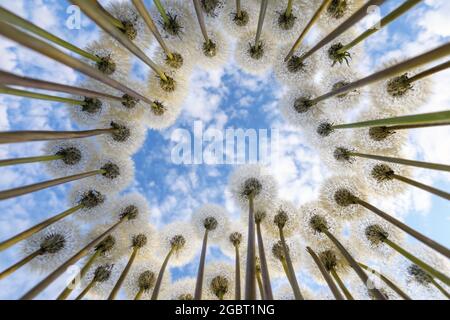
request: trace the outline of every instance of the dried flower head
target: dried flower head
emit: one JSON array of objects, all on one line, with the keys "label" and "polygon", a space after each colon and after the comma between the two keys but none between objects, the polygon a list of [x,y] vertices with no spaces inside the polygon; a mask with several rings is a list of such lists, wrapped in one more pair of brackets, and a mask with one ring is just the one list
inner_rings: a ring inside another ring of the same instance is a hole
[{"label": "dried flower head", "polygon": [[56,140],[47,142],[44,147],[44,153],[47,155],[53,155],[60,156],[60,159],[45,162],[47,168],[50,174],[55,176],[70,175],[78,173],[83,171],[91,160],[92,154],[94,153],[92,144],[87,141],[80,139],[75,140],[61,140],[63,141]]}]

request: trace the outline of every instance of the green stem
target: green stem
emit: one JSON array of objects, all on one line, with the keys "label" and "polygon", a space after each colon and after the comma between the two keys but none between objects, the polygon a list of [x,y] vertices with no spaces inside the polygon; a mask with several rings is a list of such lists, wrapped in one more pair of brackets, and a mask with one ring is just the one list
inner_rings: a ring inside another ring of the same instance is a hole
[{"label": "green stem", "polygon": [[104,15],[111,24],[117,28],[121,30],[125,30],[125,28],[122,22],[116,18],[111,14],[96,0],[94,0],[93,3]]},{"label": "green stem", "polygon": [[241,277],[240,266],[240,262],[239,245],[236,244],[234,247],[235,247],[235,300],[241,300]]},{"label": "green stem", "polygon": [[428,169],[434,170],[445,171],[450,172],[450,166],[448,165],[433,163],[405,159],[385,156],[377,155],[366,154],[355,152],[349,152],[349,156],[353,156],[382,161],[385,162],[395,163],[410,166]]},{"label": "green stem", "polygon": [[339,50],[338,49],[338,53],[344,53],[352,48],[370,36],[383,28],[407,12],[422,0],[408,0],[394,10],[383,18],[376,24],[371,28],[367,30],[360,35],[352,41]]},{"label": "green stem", "polygon": [[77,284],[77,281],[82,279],[96,260],[100,255],[101,254],[101,250],[95,250],[94,254],[92,255],[84,265],[80,272],[66,287],[60,294],[57,298],[57,300],[65,300],[71,293],[75,288]]},{"label": "green stem", "polygon": [[263,297],[267,300],[274,300],[272,290],[270,276],[265,251],[260,222],[255,222],[256,226],[256,230],[258,243],[258,248],[261,268],[261,272],[263,280],[264,289],[265,297]]},{"label": "green stem", "polygon": [[94,285],[95,283],[95,279],[92,279],[90,282],[85,288],[75,299],[76,300],[80,300],[84,298],[84,297],[90,290]]},{"label": "green stem", "polygon": [[409,178],[395,174],[390,175],[395,179],[403,182],[418,188],[443,198],[447,200],[450,200],[450,193],[437,189],[419,182]]},{"label": "green stem", "polygon": [[173,247],[168,253],[163,263],[159,272],[157,280],[155,284],[151,298],[151,300],[157,300],[161,286],[165,271],[168,264],[170,258],[174,251]]},{"label": "green stem", "polygon": [[256,33],[255,40],[255,44],[254,42],[255,47],[259,47],[260,45],[260,41],[262,30],[263,25],[265,18],[266,13],[268,4],[268,0],[261,0],[260,12],[259,15]]},{"label": "green stem", "polygon": [[384,239],[383,242],[412,262],[417,265],[421,268],[427,273],[431,276],[436,278],[440,280],[446,284],[446,285],[450,286],[450,278],[448,278],[448,277],[431,266],[404,249],[400,246],[393,242],[388,239]]},{"label": "green stem", "polygon": [[287,268],[289,275],[294,294],[296,300],[304,300],[304,298],[300,290],[293,265],[289,250],[287,246],[285,238],[283,229],[279,227],[279,233],[280,239],[282,243],[286,261]]},{"label": "green stem", "polygon": [[408,79],[409,83],[413,83],[413,82],[417,81],[434,74],[447,69],[450,68],[450,60],[446,62],[445,62],[427,70],[421,72],[415,75]]},{"label": "green stem", "polygon": [[59,102],[65,103],[73,105],[82,105],[86,102],[79,100],[73,99],[55,96],[40,93],[23,90],[15,89],[10,87],[2,86],[0,84],[0,94],[12,95],[14,96],[25,97],[35,99],[48,101]]},{"label": "green stem", "polygon": [[347,300],[354,300],[354,299],[347,287],[345,285],[340,278],[336,271],[337,270],[331,269],[330,272],[333,277],[340,288],[344,294]]},{"label": "green stem", "polygon": [[30,157],[20,158],[10,159],[0,160],[0,167],[1,167],[20,164],[26,164],[40,162],[52,161],[61,159],[64,157],[61,155],[48,155],[46,156],[40,156]]},{"label": "green stem", "polygon": [[25,239],[44,229],[50,225],[68,216],[77,211],[84,206],[80,204],[69,209],[38,224],[16,235],[11,238],[0,243],[0,252]]},{"label": "green stem", "polygon": [[134,300],[141,300],[142,296],[144,292],[144,289],[142,288],[141,287],[135,296]]},{"label": "green stem", "polygon": [[81,173],[65,177],[55,179],[42,182],[21,187],[11,189],[3,191],[0,191],[0,200],[4,200],[24,195],[30,193],[38,191],[55,186],[69,182],[80,180],[89,177],[100,174],[104,174],[106,172],[103,170],[94,170],[89,172]]},{"label": "green stem", "polygon": [[288,0],[288,2],[285,12],[285,16],[287,17],[291,16],[292,12],[292,10],[293,0]]},{"label": "green stem", "polygon": [[450,110],[445,111],[430,113],[404,116],[381,119],[372,120],[353,123],[347,124],[333,125],[331,129],[344,129],[357,128],[372,127],[395,126],[405,126],[414,125],[431,124],[433,125],[448,124],[450,120]]},{"label": "green stem", "polygon": [[135,246],[130,257],[126,266],[122,272],[119,278],[111,292],[108,298],[108,300],[113,300],[115,299],[127,276],[134,262],[139,251],[139,247]]},{"label": "green stem", "polygon": [[445,290],[433,277],[431,280],[431,281],[434,286],[448,299],[450,299],[450,293]]},{"label": "green stem", "polygon": [[163,20],[164,24],[169,24],[170,22],[166,12],[163,6],[160,1],[161,0],[154,0],[154,3]]},{"label": "green stem", "polygon": [[74,139],[90,137],[114,132],[115,129],[111,128],[106,128],[104,129],[98,129],[79,131],[20,131],[0,132],[0,144],[25,142],[38,141],[61,140],[66,139]]},{"label": "green stem", "polygon": [[39,36],[54,43],[71,51],[91,60],[95,62],[99,62],[102,60],[100,58],[90,53],[85,51],[70,43],[50,33],[30,22],[11,12],[7,10],[0,6],[0,19],[7,23],[17,26],[23,29]]},{"label": "green stem", "polygon": [[240,0],[236,0],[236,16],[240,18],[241,16],[241,2]]},{"label": "green stem", "polygon": [[264,296],[265,297],[263,285],[261,274],[261,272],[256,271],[255,274],[256,274],[256,278],[260,295],[261,299],[261,300],[265,300]]},{"label": "green stem", "polygon": [[393,282],[385,276],[382,274],[370,268],[362,263],[358,262],[358,263],[361,267],[367,271],[376,275],[387,285],[395,292],[401,297],[405,300],[412,300],[411,298]]},{"label": "green stem", "polygon": [[32,253],[13,265],[0,273],[0,280],[4,279],[5,278],[32,260],[36,257],[44,253],[41,251],[43,250],[39,249],[38,250]]},{"label": "green stem", "polygon": [[206,26],[201,8],[200,1],[198,0],[193,0],[194,7],[199,25],[203,36],[205,41],[205,43],[209,43],[210,41],[209,37],[207,33]]},{"label": "green stem", "polygon": [[248,197],[249,201],[249,207],[248,228],[247,259],[245,279],[245,300],[256,300],[256,253],[255,246],[256,248],[255,230],[254,207],[254,197],[255,196],[251,195]]}]

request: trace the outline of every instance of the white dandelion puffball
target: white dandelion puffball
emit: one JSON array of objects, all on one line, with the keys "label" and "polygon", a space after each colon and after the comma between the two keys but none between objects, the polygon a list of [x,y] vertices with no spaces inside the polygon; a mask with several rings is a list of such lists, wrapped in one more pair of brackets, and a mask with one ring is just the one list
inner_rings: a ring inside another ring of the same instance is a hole
[{"label": "white dandelion puffball", "polygon": [[[281,240],[274,238],[265,242],[266,255],[268,266],[270,270],[270,275],[276,277],[285,277],[286,275],[282,263],[282,259],[286,258]],[[295,271],[297,266],[302,259],[302,251],[304,246],[301,238],[297,236],[294,236],[286,239],[286,243],[292,263]]]},{"label": "white dandelion puffball", "polygon": [[143,119],[146,126],[151,129],[161,130],[170,127],[174,124],[181,113],[181,104],[174,103],[169,100],[171,99],[164,99],[160,98],[153,101],[152,105],[148,106]]},{"label": "white dandelion puffball", "polygon": [[229,228],[229,222],[228,213],[223,207],[213,204],[206,204],[196,210],[191,217],[195,232],[199,238],[204,236],[205,230],[208,230],[208,240],[217,241],[219,240],[222,234],[228,232]]},{"label": "white dandelion puffball", "polygon": [[[377,82],[369,87],[369,93],[376,108],[383,111],[392,112],[392,110],[401,114],[408,114],[412,113],[425,104],[429,99],[432,92],[432,79],[427,77],[411,83],[407,80],[424,70],[416,69],[415,70],[400,74],[390,79]],[[382,65],[381,70],[391,67],[401,62],[398,60],[392,60]]]},{"label": "white dandelion puffball", "polygon": [[167,103],[172,104],[182,104],[184,100],[187,96],[189,87],[187,78],[183,76],[184,75],[171,70],[167,67],[161,68],[167,77],[168,82],[166,82],[160,78],[160,76],[153,71],[150,71],[148,77],[147,94],[151,99],[156,100],[161,100]]},{"label": "white dandelion puffball", "polygon": [[103,300],[107,298],[111,292],[126,265],[126,259],[122,259],[117,261],[112,262],[106,261],[98,261],[93,263],[93,264],[81,281],[82,288],[84,288],[90,283],[94,280],[94,284],[86,296],[92,299],[99,300]]},{"label": "white dandelion puffball", "polygon": [[353,245],[356,249],[359,245],[362,253],[369,251],[370,254],[375,256],[379,259],[386,261],[396,256],[398,253],[383,242],[385,238],[401,246],[405,238],[402,231],[384,220],[374,215],[366,216],[362,218],[356,223],[351,223],[350,234],[352,238]]},{"label": "white dandelion puffball", "polygon": [[154,260],[149,257],[149,258],[134,265],[129,274],[126,278],[124,282],[124,289],[125,295],[127,300],[133,300],[136,296],[140,290],[144,291],[141,297],[141,300],[150,300],[158,275],[160,266],[160,263]]},{"label": "white dandelion puffball", "polygon": [[57,222],[26,239],[22,245],[22,253],[27,256],[40,250],[40,254],[30,261],[27,265],[34,271],[41,273],[46,273],[52,271],[61,265],[79,249],[80,245],[80,231],[75,223],[66,221]]},{"label": "white dandelion puffball", "polygon": [[242,70],[250,74],[259,75],[266,73],[271,69],[274,60],[276,49],[276,42],[272,35],[266,32],[262,32],[259,45],[255,45],[256,30],[252,30],[244,34],[237,40],[237,44],[235,50],[235,58],[238,65]]},{"label": "white dandelion puffball", "polygon": [[189,79],[193,69],[195,62],[194,58],[192,54],[192,49],[183,45],[180,41],[169,40],[165,41],[172,55],[173,59],[170,59],[164,49],[159,46],[155,49],[154,56],[154,62],[158,65],[163,66],[171,71],[177,80],[179,75],[181,79]]},{"label": "white dandelion puffball", "polygon": [[77,210],[74,216],[78,219],[89,222],[107,221],[111,221],[109,212],[112,206],[112,200],[109,194],[102,191],[98,191],[81,181],[76,183],[75,183],[69,194],[69,203],[72,208],[81,204],[81,208]]},{"label": "white dandelion puffball", "polygon": [[254,164],[242,165],[235,170],[230,177],[229,182],[229,188],[234,199],[242,209],[248,209],[249,203],[249,196],[253,193],[254,200],[254,204],[259,204],[263,205],[272,201],[277,198],[277,190],[278,188],[277,183],[273,177],[269,174],[265,168],[260,165]]},{"label": "white dandelion puffball", "polygon": [[236,221],[231,221],[228,230],[228,232],[221,235],[221,239],[220,248],[223,253],[230,258],[235,259],[236,255],[235,246],[237,246],[241,256],[246,249],[247,245],[247,235],[248,231],[245,224],[240,220]]},{"label": "white dandelion puffball", "polygon": [[[83,100],[84,103],[81,105],[72,105],[69,109],[69,113],[72,120],[82,128],[87,128],[91,129],[93,126],[97,126],[100,121],[109,113],[110,107],[110,102],[105,99],[90,98],[86,97],[76,96],[75,99],[79,100]],[[79,84],[80,87],[96,91],[104,91],[97,86],[94,88],[95,82],[87,80]]]},{"label": "white dandelion puffball", "polygon": [[[336,247],[330,240],[321,242],[320,246],[315,250],[317,255],[321,260],[327,270],[329,271],[333,268],[341,278],[346,277],[350,273],[354,271],[348,264],[344,256]],[[349,246],[345,241],[340,241],[347,251],[358,261],[358,256],[354,254],[353,247]]]},{"label": "white dandelion puffball", "polygon": [[207,31],[210,42],[207,44],[199,29],[195,30],[192,48],[192,55],[195,55],[195,61],[197,61],[197,66],[209,70],[213,70],[221,68],[225,64],[227,63],[231,53],[229,39],[225,36],[221,30],[212,25],[207,24]]},{"label": "white dandelion puffball", "polygon": [[360,217],[365,213],[365,209],[360,205],[355,203],[354,197],[364,200],[365,196],[365,187],[358,178],[358,177],[350,175],[345,176],[343,175],[338,175],[327,179],[323,184],[320,191],[320,198],[322,206],[336,219],[351,220]]},{"label": "white dandelion puffball", "polygon": [[333,30],[353,14],[363,5],[364,1],[360,0],[332,0],[328,6],[318,20],[320,28],[322,28],[326,34]]},{"label": "white dandelion puffball", "polygon": [[[223,13],[223,11],[224,3],[228,1],[225,0],[201,0],[200,3],[201,11],[205,19],[208,23],[217,23]],[[192,5],[192,11],[195,13],[194,7]]]},{"label": "white dandelion puffball", "polygon": [[[324,90],[323,94],[333,91],[360,79],[361,77],[358,71],[353,68],[347,66],[344,68],[332,68],[330,69],[322,75],[322,81],[324,85]],[[336,111],[339,110],[346,111],[355,109],[360,101],[363,94],[366,90],[365,88],[359,88],[348,92],[331,97],[324,102],[324,109]]]},{"label": "white dandelion puffball", "polygon": [[119,154],[122,155],[132,155],[140,149],[144,142],[146,137],[146,128],[139,121],[133,120],[127,120],[118,114],[111,112],[104,117],[103,117],[99,125],[103,128],[114,129],[114,131],[112,132],[100,135],[97,138],[101,146],[104,153],[115,155]]},{"label": "white dandelion puffball", "polygon": [[182,266],[190,262],[195,256],[199,248],[200,244],[198,236],[190,223],[182,221],[178,221],[165,225],[158,233],[158,245],[156,249],[156,255],[160,257],[164,257],[173,249],[170,261],[170,266]]},{"label": "white dandelion puffball", "polygon": [[[121,101],[110,101],[111,110],[109,114],[121,119],[128,120],[132,122],[137,122],[141,121],[144,113],[149,106],[146,102],[136,99],[132,97],[127,94],[121,96],[123,100]],[[145,92],[145,87],[141,83],[127,79],[127,85],[132,88],[136,91],[141,93]],[[114,118],[109,120],[114,121]],[[139,133],[142,134],[142,132]],[[145,133],[144,136],[145,139]]]},{"label": "white dandelion puffball", "polygon": [[143,223],[138,226],[136,225],[131,228],[126,224],[121,224],[118,229],[121,231],[118,234],[122,242],[127,246],[128,250],[128,255],[132,253],[133,249],[138,249],[138,252],[136,256],[136,261],[144,261],[153,254],[155,248],[157,248],[159,244],[158,240],[159,240],[158,234],[155,228],[149,222]]},{"label": "white dandelion puffball", "polygon": [[165,298],[168,300],[193,300],[195,288],[196,280],[195,278],[182,278],[170,284],[170,290],[164,290],[167,296],[163,298]]},{"label": "white dandelion puffball", "polygon": [[149,221],[151,213],[149,205],[145,197],[140,194],[136,192],[132,192],[117,198],[113,207],[112,213],[116,222],[123,217],[127,216],[127,220],[123,223],[126,225],[125,228],[130,229],[135,229],[144,224],[147,224]]},{"label": "white dandelion puffball", "polygon": [[267,11],[265,24],[272,35],[279,42],[292,44],[298,37],[304,29],[313,13],[311,10],[311,5],[310,1],[302,0],[298,0],[292,2],[292,11],[290,15],[286,15],[287,1],[278,1],[270,2]]},{"label": "white dandelion puffball", "polygon": [[361,165],[366,160],[359,157],[353,156],[348,153],[353,152],[358,152],[359,150],[355,149],[354,144],[348,139],[351,139],[350,133],[344,137],[349,138],[345,140],[336,141],[336,143],[332,145],[331,144],[324,146],[325,148],[319,149],[319,153],[324,164],[330,169],[334,172],[339,172],[342,174],[352,174],[355,170],[359,170]]},{"label": "white dandelion puffball", "polygon": [[364,181],[367,185],[368,189],[376,194],[383,196],[395,196],[405,191],[408,185],[392,177],[393,173],[394,174],[406,177],[410,176],[411,172],[410,168],[406,166],[393,163],[389,163],[389,164],[378,161],[368,159],[363,165],[363,177]]},{"label": "white dandelion puffball", "polygon": [[301,62],[299,58],[309,50],[308,46],[303,46],[296,50],[291,58],[287,62],[283,61],[293,45],[289,44],[290,45],[285,45],[278,48],[275,53],[275,57],[273,64],[274,73],[277,79],[283,84],[296,89],[299,83],[308,82],[313,79],[318,69],[322,68],[317,65],[321,62],[316,58],[316,54]]},{"label": "white dandelion puffball", "polygon": [[107,193],[114,193],[119,192],[130,185],[134,178],[134,163],[131,158],[120,156],[110,156],[107,155],[103,156],[96,156],[89,166],[89,170],[104,170],[104,173],[98,174],[88,178],[85,180],[86,184],[97,190]]},{"label": "white dandelion puffball", "polygon": [[291,201],[280,199],[275,202],[273,210],[270,211],[269,215],[265,221],[265,226],[268,232],[269,232],[274,236],[279,236],[280,232],[279,229],[282,229],[285,237],[289,237],[298,231],[299,213],[295,205]]},{"label": "white dandelion puffball", "polygon": [[235,291],[235,278],[234,265],[228,263],[222,262],[214,262],[206,265],[205,270],[204,289],[205,287],[205,300],[218,300],[219,296],[223,295],[223,300],[233,300]]},{"label": "white dandelion puffball", "polygon": [[46,168],[52,176],[73,175],[84,171],[88,164],[90,163],[93,152],[94,152],[92,143],[83,139],[76,139],[72,140],[57,140],[46,142],[43,151],[45,155],[49,155],[62,156],[58,159],[49,161],[45,161]]},{"label": "white dandelion puffball", "polygon": [[[124,254],[128,252],[129,244],[125,241],[123,241],[123,237],[120,229],[115,229],[107,235],[103,237],[101,241],[93,248],[90,250],[90,254],[87,256],[90,256],[100,249],[99,259],[105,262],[112,262],[117,261],[124,256]],[[99,224],[93,227],[90,231],[87,236],[87,242],[89,243],[97,238],[108,230],[112,227],[113,223],[106,223],[104,224]]]},{"label": "white dandelion puffball", "polygon": [[[124,1],[115,1],[108,4],[105,9],[113,16],[121,22],[125,28],[125,30],[121,30],[130,40],[142,50],[146,49],[151,45],[154,40],[154,38],[148,29],[146,24],[134,6],[130,2]],[[121,45],[114,39],[110,40],[116,42],[119,47]],[[104,35],[109,38],[109,33]]]},{"label": "white dandelion puffball", "polygon": [[241,6],[241,16],[237,15],[236,5],[236,1],[225,1],[223,12],[220,16],[221,21],[221,25],[224,29],[227,34],[231,34],[233,36],[238,36],[249,31],[254,28],[257,24],[259,15],[259,7],[255,1],[242,1]]},{"label": "white dandelion puffball", "polygon": [[316,88],[306,82],[299,88],[291,88],[280,100],[279,107],[284,120],[294,127],[299,128],[303,128],[311,123],[317,122],[317,119],[322,113],[321,107],[322,103],[311,105],[310,101],[319,96]]}]

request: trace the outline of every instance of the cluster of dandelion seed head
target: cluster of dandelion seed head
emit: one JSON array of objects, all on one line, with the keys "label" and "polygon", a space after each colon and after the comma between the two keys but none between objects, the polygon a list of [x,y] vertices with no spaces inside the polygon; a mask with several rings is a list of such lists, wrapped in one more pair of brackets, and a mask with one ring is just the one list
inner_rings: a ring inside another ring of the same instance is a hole
[{"label": "cluster of dandelion seed head", "polygon": [[46,161],[46,166],[50,174],[55,176],[66,175],[72,175],[83,171],[87,167],[91,160],[93,144],[88,141],[78,140],[67,140],[61,141],[58,140],[47,142],[43,148],[44,154],[49,155],[61,156],[62,158],[52,161]]},{"label": "cluster of dandelion seed head", "polygon": [[150,257],[134,265],[124,282],[124,289],[127,299],[134,299],[137,293],[142,290],[142,295],[141,300],[150,300],[158,275],[160,265],[159,261],[156,261]]},{"label": "cluster of dandelion seed head", "polygon": [[390,197],[398,195],[404,192],[407,186],[406,184],[399,181],[394,178],[392,175],[409,176],[411,171],[408,167],[399,165],[394,163],[383,163],[378,161],[368,160],[362,165],[363,178],[368,187],[374,194],[378,194],[382,196],[390,196]]},{"label": "cluster of dandelion seed head", "polygon": [[206,265],[205,270],[204,287],[205,285],[205,300],[217,300],[222,294],[224,300],[230,300],[234,299],[235,283],[234,285],[235,278],[233,265],[225,262],[214,262]]},{"label": "cluster of dandelion seed head", "polygon": [[298,229],[299,212],[295,205],[291,202],[286,200],[279,199],[275,203],[266,220],[265,226],[266,226],[268,232],[275,236],[278,236],[280,231],[278,230],[282,229],[284,235],[288,237],[295,233]]},{"label": "cluster of dandelion seed head", "polygon": [[222,207],[218,205],[212,204],[205,204],[196,210],[192,216],[192,221],[193,227],[195,232],[198,237],[202,238],[206,230],[208,231],[208,239],[215,241],[219,241],[221,236],[229,230],[229,219],[227,211]]},{"label": "cluster of dandelion seed head", "polygon": [[[106,299],[109,295],[114,287],[122,272],[125,267],[126,263],[126,259],[120,259],[113,262],[114,263],[103,261],[94,262],[85,275],[81,280],[81,286],[83,289],[93,281],[94,281],[94,284],[86,296],[93,299],[101,300]],[[97,280],[103,280],[101,281],[95,281]]]}]

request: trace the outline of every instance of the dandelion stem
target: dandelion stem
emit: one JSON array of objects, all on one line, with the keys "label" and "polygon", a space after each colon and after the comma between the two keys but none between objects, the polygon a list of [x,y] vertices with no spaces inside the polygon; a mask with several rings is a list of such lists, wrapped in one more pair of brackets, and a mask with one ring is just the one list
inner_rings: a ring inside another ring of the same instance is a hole
[{"label": "dandelion stem", "polygon": [[403,182],[423,190],[443,198],[447,200],[450,200],[450,193],[449,193],[424,184],[409,178],[399,175],[395,174],[391,174],[390,176],[395,179]]},{"label": "dandelion stem", "polygon": [[245,300],[256,300],[256,274],[255,276],[256,267],[255,232],[254,206],[254,196],[250,195],[248,198],[249,202],[249,208],[248,231],[247,258],[246,272],[245,279]]},{"label": "dandelion stem", "polygon": [[241,2],[240,0],[236,0],[236,16],[240,18],[241,16]]},{"label": "dandelion stem", "polygon": [[24,195],[30,193],[38,191],[55,186],[69,182],[79,180],[96,175],[105,173],[105,170],[98,169],[100,170],[95,170],[83,173],[81,173],[65,177],[59,178],[38,183],[16,188],[3,191],[0,191],[0,200],[4,200]]},{"label": "dandelion stem", "polygon": [[0,281],[13,273],[20,268],[25,265],[36,257],[42,254],[43,253],[42,249],[39,249],[24,258],[10,267],[0,273]]},{"label": "dandelion stem", "polygon": [[96,0],[94,0],[93,2],[93,6],[94,5],[103,13],[110,23],[116,27],[121,30],[125,30],[125,28],[122,22],[116,18],[109,12]]},{"label": "dandelion stem", "polygon": [[4,71],[0,71],[0,84],[7,85],[13,85],[38,89],[60,92],[69,93],[74,95],[78,95],[86,97],[95,98],[104,98],[115,101],[123,101],[122,97],[110,95],[105,93],[100,92],[66,85],[63,85],[58,83],[45,81],[32,78],[24,77],[20,76]]},{"label": "dandelion stem", "polygon": [[144,288],[140,288],[136,295],[135,296],[134,300],[141,300],[142,296],[144,292]]},{"label": "dandelion stem", "polygon": [[96,278],[92,279],[88,285],[83,290],[75,299],[76,300],[80,300],[84,298],[84,297],[90,290],[94,285],[95,283],[95,279]]},{"label": "dandelion stem", "polygon": [[14,96],[25,97],[35,99],[48,101],[59,102],[65,103],[73,105],[83,105],[85,102],[81,100],[72,99],[68,98],[49,95],[40,93],[23,90],[15,89],[10,87],[4,86],[0,86],[0,94],[12,95]]},{"label": "dandelion stem", "polygon": [[107,14],[97,9],[96,2],[85,1],[81,0],[71,0],[72,3],[79,6],[84,13],[88,16],[99,26],[106,32],[115,39],[119,42],[128,50],[151,68],[154,72],[158,74],[163,81],[167,81],[167,78],[164,72],[136,45],[120,30],[116,26],[111,23],[111,19],[109,19]]},{"label": "dandelion stem", "polygon": [[335,269],[331,269],[330,272],[333,277],[340,288],[344,294],[347,300],[354,300],[354,299],[350,292],[343,282],[340,278],[338,274]]},{"label": "dandelion stem", "polygon": [[323,0],[323,2],[322,3],[308,23],[300,35],[287,55],[284,60],[284,62],[287,62],[294,54],[294,53],[301,44],[303,40],[309,31],[317,21],[323,12],[328,6],[331,2],[333,0]]},{"label": "dandelion stem", "polygon": [[44,229],[50,225],[64,218],[77,211],[84,206],[80,204],[69,209],[38,224],[16,235],[11,238],[0,243],[0,252],[25,239]]},{"label": "dandelion stem", "polygon": [[336,300],[344,300],[344,298],[333,280],[320,259],[317,255],[310,247],[306,247],[307,250],[315,262],[323,277],[327,283],[330,290],[334,296]]},{"label": "dandelion stem", "polygon": [[412,228],[401,222],[390,215],[384,212],[365,201],[355,197],[356,203],[362,206],[376,214],[380,217],[389,222],[426,245],[438,252],[442,254],[448,258],[450,258],[450,250],[431,239],[418,232]]},{"label": "dandelion stem", "polygon": [[395,292],[401,297],[405,300],[413,300],[409,296],[394,283],[392,281],[382,274],[370,268],[362,263],[358,262],[358,263],[361,267],[369,272],[374,274],[376,275],[387,285]]},{"label": "dandelion stem", "polygon": [[127,276],[134,262],[139,251],[139,247],[138,246],[134,246],[131,254],[126,266],[125,267],[116,283],[109,296],[108,295],[108,300],[113,300],[115,299]]},{"label": "dandelion stem", "polygon": [[0,132],[0,144],[39,141],[59,140],[66,139],[74,139],[90,137],[114,132],[115,128],[106,128],[104,129],[98,129],[79,131],[20,131]]},{"label": "dandelion stem", "polygon": [[197,275],[195,290],[194,295],[194,300],[201,300],[202,298],[202,292],[204,273],[205,262],[206,256],[208,237],[208,229],[205,229],[205,231],[203,239],[201,255],[198,268]]},{"label": "dandelion stem", "polygon": [[322,232],[324,232],[327,236],[335,245],[344,257],[347,262],[353,269],[357,274],[360,279],[366,287],[373,295],[377,300],[386,300],[386,298],[378,289],[374,287],[367,275],[358,264],[356,261],[347,250],[340,242],[340,241],[331,234],[327,229]]},{"label": "dandelion stem", "polygon": [[341,48],[337,51],[338,55],[346,52],[370,36],[383,28],[407,12],[422,0],[406,0],[405,2],[383,18],[373,26],[364,32],[352,41]]},{"label": "dandelion stem", "polygon": [[29,157],[10,159],[0,160],[0,167],[1,167],[20,164],[26,164],[40,162],[52,161],[60,159],[64,158],[63,157],[63,155],[47,155],[45,156],[41,156]]},{"label": "dandelion stem", "polygon": [[[381,119],[372,120],[353,123],[347,124],[333,125],[331,129],[347,129],[356,128],[373,127],[377,127],[390,126],[389,128],[399,129],[406,128],[409,126],[428,125],[445,125],[450,124],[450,110],[445,111],[430,113],[404,116]],[[392,126],[396,126],[395,128]]]},{"label": "dandelion stem", "polygon": [[437,281],[433,278],[432,277],[431,282],[447,299],[450,299],[450,295]]},{"label": "dandelion stem", "polygon": [[154,3],[157,9],[160,14],[160,15],[163,20],[164,24],[169,24],[170,22],[166,12],[163,6],[160,1],[161,0],[154,0]]},{"label": "dandelion stem", "polygon": [[450,172],[450,166],[448,165],[433,163],[405,159],[378,155],[365,154],[356,152],[349,152],[349,155],[359,157],[371,159],[380,161],[385,162],[395,163],[404,165],[411,166],[433,170],[446,171]]},{"label": "dandelion stem", "polygon": [[[372,6],[379,6],[387,0],[370,0],[345,21],[342,23],[320,41],[312,48],[308,52],[301,56],[300,61],[301,63],[310,56],[319,50],[333,40],[342,34],[349,29],[354,25],[367,16],[368,9]],[[289,58],[285,60],[286,62]]]},{"label": "dandelion stem", "polygon": [[258,48],[261,44],[261,41],[260,41],[263,25],[267,9],[268,4],[268,0],[261,0],[260,12],[259,15],[256,33],[254,46]]},{"label": "dandelion stem", "polygon": [[95,251],[84,265],[78,274],[74,278],[66,287],[60,294],[57,298],[57,300],[65,300],[71,293],[76,287],[78,281],[82,279],[96,260],[100,255],[101,254],[101,250],[95,250]]},{"label": "dandelion stem", "polygon": [[121,219],[114,224],[108,229],[88,244],[64,263],[40,282],[36,285],[24,295],[19,300],[30,300],[37,296],[41,292],[46,288],[72,265],[85,256],[89,253],[89,251],[102,241],[103,239],[116,229],[122,223],[127,220],[128,214],[121,217]]},{"label": "dandelion stem", "polygon": [[235,249],[235,300],[241,300],[241,279],[240,264],[240,260],[239,245],[235,244],[237,245],[234,245]]},{"label": "dandelion stem", "polygon": [[390,247],[418,266],[431,276],[436,278],[440,280],[446,284],[446,285],[450,286],[450,278],[445,275],[437,270],[433,267],[426,263],[422,260],[418,258],[406,250],[399,245],[386,238],[382,240],[385,243]]},{"label": "dandelion stem", "polygon": [[45,42],[31,36],[1,21],[0,22],[0,34],[24,46],[42,54],[82,73],[105,84],[122,92],[126,93],[135,98],[146,102],[147,103],[151,104],[152,101],[117,81],[104,75],[102,72],[83,62],[78,60],[48,44]]},{"label": "dandelion stem", "polygon": [[199,25],[203,36],[206,44],[210,42],[210,40],[207,33],[206,26],[201,8],[201,6],[199,0],[193,0],[194,7]]},{"label": "dandelion stem", "polygon": [[290,17],[292,13],[292,10],[293,0],[288,0],[288,3],[285,11],[285,15],[286,17]]},{"label": "dandelion stem", "polygon": [[151,298],[151,300],[157,300],[165,271],[170,258],[174,251],[174,250],[173,246],[169,251],[163,263],[159,272],[157,280],[155,284]]},{"label": "dandelion stem", "polygon": [[265,300],[265,296],[264,291],[262,278],[261,276],[261,272],[260,272],[256,270],[255,272],[258,286],[259,291],[261,299],[261,300]]},{"label": "dandelion stem", "polygon": [[265,297],[263,297],[267,300],[274,300],[271,285],[269,270],[267,263],[267,262],[262,234],[260,222],[256,222],[256,228],[258,244],[258,248],[261,268],[261,272],[263,280],[264,289]]},{"label": "dandelion stem", "polygon": [[408,79],[408,82],[411,83],[417,81],[434,74],[447,69],[450,68],[450,60],[446,62],[445,62],[427,70],[421,72],[415,75]]},{"label": "dandelion stem", "polygon": [[329,98],[349,92],[356,89],[373,83],[382,80],[387,79],[409,70],[442,58],[450,54],[450,42],[430,51],[397,64],[380,71],[372,74],[366,77],[331,91],[310,101],[310,103],[314,105]]},{"label": "dandelion stem", "polygon": [[288,275],[288,278],[290,278],[290,280],[294,294],[296,300],[304,300],[303,296],[301,293],[296,276],[292,261],[289,250],[287,246],[284,234],[283,228],[279,227],[279,233],[280,239],[282,243],[285,256],[286,263]]},{"label": "dandelion stem", "polygon": [[34,24],[7,10],[0,6],[0,19],[5,22],[21,28],[32,33],[52,42],[71,51],[80,55],[95,62],[100,62],[101,58],[83,50],[72,44],[48,32]]}]

